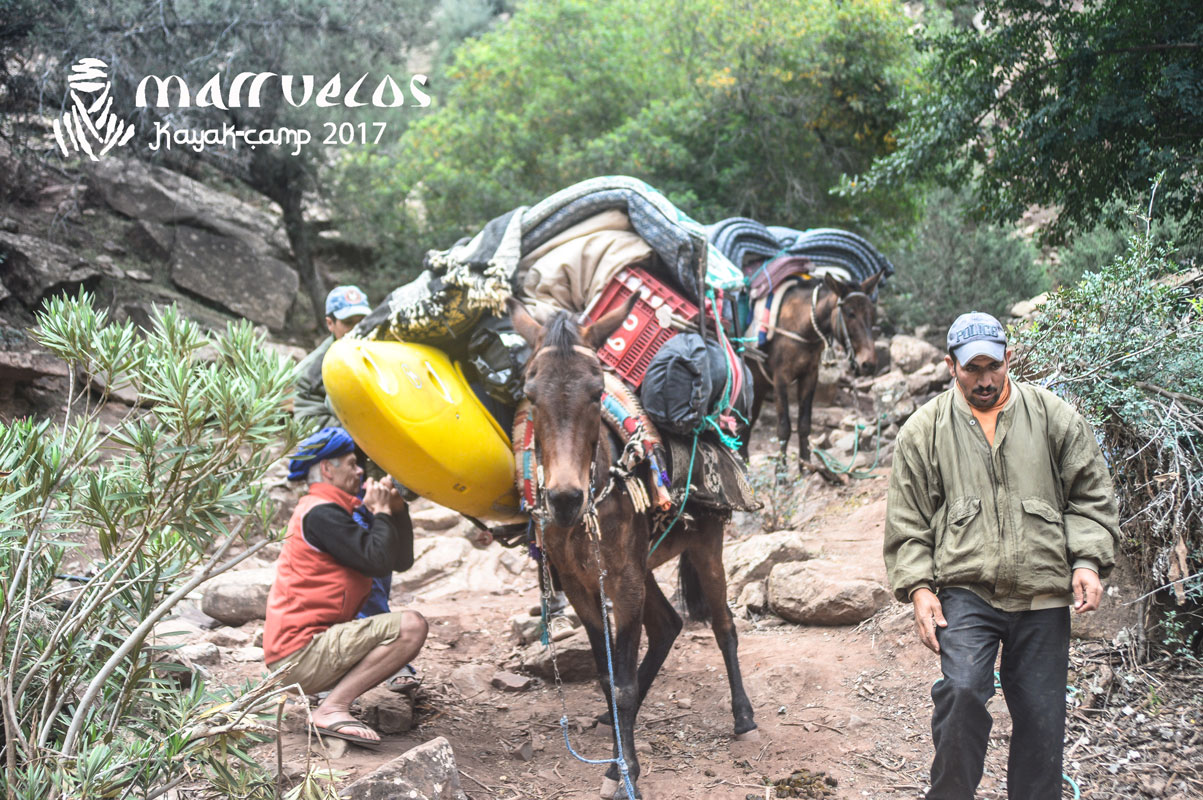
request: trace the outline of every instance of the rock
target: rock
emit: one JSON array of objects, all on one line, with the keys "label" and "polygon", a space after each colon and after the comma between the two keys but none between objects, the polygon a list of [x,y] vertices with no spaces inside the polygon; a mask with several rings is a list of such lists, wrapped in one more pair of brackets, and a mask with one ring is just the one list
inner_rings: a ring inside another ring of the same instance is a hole
[{"label": "rock", "polygon": [[534,745],[528,738],[522,742],[511,750],[511,755],[516,759],[523,762],[530,762],[534,756]]},{"label": "rock", "polygon": [[18,222],[14,219],[10,217],[0,218],[0,231],[11,233],[19,233],[20,227]]},{"label": "rock", "polygon": [[893,337],[890,343],[890,360],[892,367],[909,374],[918,370],[925,365],[941,361],[943,356],[940,350],[924,340],[916,337],[900,334]]},{"label": "rock", "polygon": [[189,642],[194,642],[203,638],[204,634],[200,627],[191,622],[177,617],[173,617],[159,622],[153,627],[149,639],[149,644],[153,647],[163,647],[174,648]]},{"label": "rock", "polygon": [[228,648],[237,648],[251,646],[253,639],[252,631],[239,627],[232,627],[224,626],[216,629],[208,635],[208,640],[218,646]]},{"label": "rock", "polygon": [[511,692],[520,692],[529,689],[533,683],[533,679],[528,676],[519,675],[511,672],[499,671],[494,674],[491,680],[491,685],[499,690]]},{"label": "rock", "polygon": [[768,604],[766,584],[764,580],[747,583],[738,595],[737,605],[744,607],[749,613],[762,614],[768,610]]},{"label": "rock", "polygon": [[179,173],[131,159],[107,158],[93,165],[94,186],[107,205],[133,220],[170,225],[180,223],[202,228],[243,241],[257,253],[264,255],[288,256],[289,250],[287,240],[276,217],[232,195],[219,191]]},{"label": "rock", "polygon": [[[567,682],[589,680],[597,677],[597,667],[587,635],[583,629],[579,629],[568,637],[554,644],[555,660],[562,680]],[[523,648],[519,653],[522,668],[548,681],[556,679],[552,661],[552,649],[537,642]]]},{"label": "rock", "polygon": [[1027,300],[1019,301],[1010,308],[1008,313],[1011,317],[1022,319],[1029,317],[1034,314],[1036,310],[1048,300],[1048,293],[1046,292]]},{"label": "rock", "polygon": [[448,679],[450,684],[466,699],[479,695],[489,688],[491,676],[494,670],[487,665],[479,664],[465,664],[453,669]]},{"label": "rock", "polygon": [[12,384],[25,383],[44,377],[67,377],[69,373],[67,365],[38,343],[22,334],[9,348],[7,341],[0,339],[0,382]]},{"label": "rock", "polygon": [[883,341],[879,339],[874,341],[874,346],[877,359],[877,372],[883,372],[888,371],[893,367],[890,350],[890,341]]},{"label": "rock", "polygon": [[916,404],[911,397],[907,376],[896,369],[874,379],[870,393],[873,399],[874,415],[885,414],[889,422],[901,424],[916,410]]},{"label": "rock", "polygon": [[409,695],[396,693],[382,687],[375,687],[362,695],[354,702],[362,709],[359,715],[365,722],[383,735],[405,733],[413,727],[413,699]]},{"label": "rock", "polygon": [[816,625],[843,625],[859,623],[889,603],[892,597],[887,589],[877,582],[857,579],[834,579],[829,576],[830,569],[823,564],[810,562],[781,564],[774,567],[768,578],[767,589],[769,607],[772,612],[785,619],[796,623]]},{"label": "rock", "polygon": [[70,291],[89,280],[98,278],[104,273],[99,267],[79,258],[71,249],[37,237],[0,231],[0,282],[29,309],[36,309],[44,298],[62,291]]},{"label": "rock", "polygon": [[153,276],[148,272],[138,269],[134,269],[130,270],[126,270],[125,275],[128,279],[140,282],[148,282],[153,280]]},{"label": "rock", "polygon": [[203,630],[213,630],[221,625],[220,621],[206,614],[190,602],[181,602],[175,608],[175,615],[179,618],[188,622]]},{"label": "rock", "polygon": [[518,646],[528,644],[538,639],[542,628],[542,618],[523,614],[519,614],[510,618],[512,637]]},{"label": "rock", "polygon": [[221,662],[221,653],[217,646],[209,642],[202,642],[180,646],[176,652],[181,657],[192,664],[207,665],[213,665]]},{"label": "rock", "polygon": [[257,663],[264,661],[264,652],[261,646],[247,646],[232,650],[229,654],[229,660],[238,663]]},{"label": "rock", "polygon": [[174,245],[175,235],[172,227],[146,219],[137,219],[125,233],[124,240],[130,251],[144,260],[151,262],[165,262],[170,256]]},{"label": "rock", "polygon": [[265,618],[268,594],[275,575],[275,567],[227,572],[205,583],[202,605],[203,612],[229,626],[239,626],[249,621]]},{"label": "rock", "polygon": [[458,770],[450,743],[443,737],[438,737],[406,752],[364,777],[348,785],[339,792],[339,797],[349,800],[468,800],[460,785]]},{"label": "rock", "polygon": [[943,391],[949,384],[951,377],[945,364],[941,363],[937,364],[933,363],[924,366],[907,377],[907,389],[913,395],[920,396],[935,392]]},{"label": "rock", "polygon": [[415,543],[415,563],[409,570],[394,576],[394,590],[399,586],[402,591],[419,592],[427,599],[436,599],[466,591],[504,593],[516,590],[523,581],[533,578],[534,565],[524,551],[505,549],[496,544],[484,549],[476,549],[466,538],[437,536],[420,538]]},{"label": "rock", "polygon": [[462,518],[456,511],[439,506],[433,507],[413,512],[410,516],[415,528],[430,531],[441,531],[455,527]]},{"label": "rock", "polygon": [[287,313],[295,298],[299,284],[297,273],[287,264],[270,256],[259,254],[241,240],[212,233],[203,229],[180,225],[176,230],[177,237],[172,260],[171,278],[175,284],[255,322],[265,324],[274,330],[284,327]]},{"label": "rock", "polygon": [[728,593],[732,596],[739,596],[746,584],[766,579],[774,566],[781,563],[805,561],[816,557],[816,551],[804,543],[801,534],[795,531],[786,530],[752,536],[727,544],[724,548],[723,560],[727,574]]}]

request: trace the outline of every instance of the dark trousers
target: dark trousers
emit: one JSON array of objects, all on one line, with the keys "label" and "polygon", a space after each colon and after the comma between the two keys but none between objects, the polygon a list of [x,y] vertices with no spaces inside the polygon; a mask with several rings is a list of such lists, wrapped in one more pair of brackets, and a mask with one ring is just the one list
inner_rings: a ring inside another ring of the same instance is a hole
[{"label": "dark trousers", "polygon": [[1001,685],[1013,724],[1007,772],[1008,797],[1012,800],[1061,800],[1061,790],[1069,632],[1069,608],[1016,612],[999,611],[967,589],[941,589],[939,596],[948,627],[937,628],[943,678],[932,687],[934,706],[932,725],[935,754],[931,770],[932,787],[927,800],[971,800],[981,779],[992,719],[985,705],[995,692],[994,664],[1001,643]]}]

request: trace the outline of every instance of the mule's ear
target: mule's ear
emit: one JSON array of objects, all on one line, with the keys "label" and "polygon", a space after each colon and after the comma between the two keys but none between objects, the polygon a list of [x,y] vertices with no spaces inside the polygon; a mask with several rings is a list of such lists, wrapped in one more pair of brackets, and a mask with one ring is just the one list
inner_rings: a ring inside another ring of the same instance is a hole
[{"label": "mule's ear", "polygon": [[841,298],[845,297],[849,293],[849,288],[847,284],[829,272],[824,274],[823,278],[824,282],[828,288]]},{"label": "mule's ear", "polygon": [[530,314],[523,303],[512,295],[506,299],[506,305],[516,332],[532,347],[536,347],[542,327]]},{"label": "mule's ear", "polygon": [[630,314],[639,298],[638,292],[634,292],[622,306],[609,312],[595,322],[581,330],[581,338],[590,349],[598,350]]},{"label": "mule's ear", "polygon": [[884,270],[882,270],[877,273],[862,281],[860,285],[860,290],[866,294],[872,295],[876,289],[881,280],[884,276]]}]

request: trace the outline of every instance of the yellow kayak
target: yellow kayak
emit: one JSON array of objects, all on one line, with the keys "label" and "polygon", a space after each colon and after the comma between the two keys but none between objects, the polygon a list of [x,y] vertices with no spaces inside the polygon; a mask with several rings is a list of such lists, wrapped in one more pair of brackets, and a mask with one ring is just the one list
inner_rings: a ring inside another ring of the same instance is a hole
[{"label": "yellow kayak", "polygon": [[345,337],[333,343],[322,362],[323,381],[333,409],[354,440],[374,462],[416,493],[461,513],[498,522],[523,520],[514,483],[514,463],[509,437],[474,395],[460,368],[440,350],[424,345],[391,341],[368,341]]}]

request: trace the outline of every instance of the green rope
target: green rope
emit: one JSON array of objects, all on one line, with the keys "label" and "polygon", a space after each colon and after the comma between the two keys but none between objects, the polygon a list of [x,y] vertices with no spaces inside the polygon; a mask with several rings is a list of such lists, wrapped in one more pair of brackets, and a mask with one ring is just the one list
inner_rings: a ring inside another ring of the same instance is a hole
[{"label": "green rope", "polygon": [[860,433],[868,426],[861,423],[856,424],[856,432],[851,459],[846,465],[840,462],[824,450],[816,448],[813,452],[823,463],[828,470],[837,475],[847,474],[854,479],[878,478],[882,476],[872,473],[879,463],[881,446],[881,427],[886,414],[882,414],[878,416],[875,438],[876,443],[874,460],[867,470],[853,470],[859,450]]},{"label": "green rope", "polygon": [[649,559],[675,525],[682,515],[691,489],[691,480],[699,433],[695,431],[688,471],[685,476],[686,482],[685,492],[677,513],[668,526],[649,551]]}]

